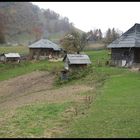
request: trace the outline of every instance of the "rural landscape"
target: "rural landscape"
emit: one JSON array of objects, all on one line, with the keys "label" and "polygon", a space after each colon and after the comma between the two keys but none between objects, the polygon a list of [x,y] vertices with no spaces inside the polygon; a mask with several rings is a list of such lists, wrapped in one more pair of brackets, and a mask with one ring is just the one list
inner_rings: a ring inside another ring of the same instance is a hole
[{"label": "rural landscape", "polygon": [[90,30],[89,32],[85,32],[77,28],[71,23],[67,17],[62,17],[57,13],[49,9],[41,9],[29,2],[0,2],[0,65],[0,138],[140,138],[140,49],[140,24],[136,23],[125,32],[120,32],[114,28],[107,29],[104,37],[101,29]]}]

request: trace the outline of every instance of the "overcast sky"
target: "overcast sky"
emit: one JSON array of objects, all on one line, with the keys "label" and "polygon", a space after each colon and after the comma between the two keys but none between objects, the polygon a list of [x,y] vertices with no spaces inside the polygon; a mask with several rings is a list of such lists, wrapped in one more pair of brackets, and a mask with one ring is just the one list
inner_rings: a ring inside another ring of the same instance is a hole
[{"label": "overcast sky", "polygon": [[76,27],[86,32],[92,29],[93,30],[96,28],[100,28],[104,33],[109,27],[111,28],[115,27],[115,29],[118,29],[124,32],[127,30],[136,23],[140,23],[140,2],[31,2],[34,4],[39,6],[40,8],[53,10],[54,11],[60,14],[60,16],[67,17],[69,18],[69,21],[73,23],[75,27]]}]

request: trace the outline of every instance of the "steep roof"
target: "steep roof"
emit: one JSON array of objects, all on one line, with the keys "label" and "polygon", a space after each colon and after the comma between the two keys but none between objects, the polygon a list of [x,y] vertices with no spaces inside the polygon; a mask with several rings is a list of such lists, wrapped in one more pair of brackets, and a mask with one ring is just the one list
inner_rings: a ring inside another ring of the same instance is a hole
[{"label": "steep roof", "polygon": [[40,39],[40,40],[30,45],[29,48],[51,48],[56,51],[60,51],[61,49],[58,45],[54,43],[49,40],[45,39]]},{"label": "steep roof", "polygon": [[3,55],[5,55],[5,57],[10,58],[16,58],[21,56],[17,53],[8,53]]},{"label": "steep roof", "polygon": [[137,24],[133,24],[135,25],[133,26],[123,34],[117,39],[112,42],[112,43],[107,46],[107,48],[125,48],[129,47],[127,48],[136,47],[140,47],[140,24],[136,23]]},{"label": "steep roof", "polygon": [[69,64],[91,64],[91,62],[88,55],[82,54],[68,54],[64,57],[63,61],[67,58],[69,62]]}]

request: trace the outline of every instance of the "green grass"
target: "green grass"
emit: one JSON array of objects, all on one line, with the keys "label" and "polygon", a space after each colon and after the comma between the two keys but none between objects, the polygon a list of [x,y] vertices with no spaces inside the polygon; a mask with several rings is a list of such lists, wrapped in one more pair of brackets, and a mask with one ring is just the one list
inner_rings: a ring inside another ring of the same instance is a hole
[{"label": "green grass", "polygon": [[[139,90],[140,91],[140,72],[131,72],[125,68],[110,67],[104,64],[109,58],[108,53],[105,49],[101,51],[87,51],[84,53],[88,54],[91,59],[92,63],[86,71],[85,75],[83,71],[75,74],[79,75],[73,75],[72,79],[63,85],[69,84],[70,85],[75,83],[82,84],[86,84],[94,87],[97,89],[93,92],[87,93],[89,95],[96,94],[93,102],[91,103],[89,108],[84,108],[84,104],[80,104],[77,102],[79,109],[83,108],[82,112],[85,112],[84,115],[79,114],[67,123],[65,125],[61,120],[61,115],[65,109],[70,107],[72,103],[56,104],[38,104],[24,107],[17,109],[13,117],[11,117],[1,124],[0,137],[41,137],[50,128],[55,127],[55,121],[60,123],[64,128],[61,134],[59,133],[55,135],[56,137],[79,138],[101,138],[99,137],[116,138],[122,137],[129,138],[135,138],[140,137],[140,110],[139,112],[140,104],[139,100],[140,98]],[[50,62],[43,60],[45,61],[27,62],[16,65],[8,64],[0,64],[0,80],[4,80],[37,70],[46,70],[51,72],[55,72],[60,70],[63,66],[63,62]],[[5,113],[0,113],[0,116],[3,117]]]},{"label": "green grass", "polygon": [[[91,65],[90,69],[84,77],[80,77],[80,80],[76,80],[76,82],[83,83],[89,85],[96,85],[96,98],[94,102],[90,105],[90,109],[86,111],[87,115],[76,118],[70,123],[65,130],[62,135],[57,135],[57,137],[78,138],[98,138],[102,137],[111,138],[121,138],[119,137],[128,138],[136,138],[140,137],[140,110],[139,112],[140,102],[139,103],[140,96],[139,92],[140,88],[140,72],[130,72],[128,69],[124,68],[110,67],[105,65],[105,63],[109,58],[108,54],[106,50],[102,51],[88,51],[86,52],[90,57],[92,61],[92,65]],[[97,62],[100,61],[100,64]]]},{"label": "green grass", "polygon": [[89,55],[90,58],[93,63],[96,63],[98,61],[106,63],[104,62],[109,59],[108,52],[107,50],[100,50],[98,51],[85,51],[86,54]]},{"label": "green grass", "polygon": [[95,102],[91,104],[91,108],[88,110],[88,114],[84,117],[79,117],[81,118],[76,119],[71,123],[69,127],[62,136],[63,137],[89,138],[101,138],[99,137],[116,138],[122,137],[129,138],[133,138],[140,137],[140,117],[139,119],[140,113],[139,109],[140,105],[140,101],[139,103],[140,96],[139,92],[140,88],[140,73],[134,73],[122,71],[124,72],[120,74],[118,70],[118,74],[114,73],[116,75],[110,74],[111,76],[106,79],[105,80],[104,84],[102,87],[98,88]]},{"label": "green grass", "polygon": [[41,70],[43,71],[47,71],[54,72],[58,71],[63,67],[63,63],[61,62],[50,62],[46,60],[44,60],[40,61],[31,62],[31,61],[26,62],[22,62],[18,64],[0,64],[0,81],[9,79],[10,78],[17,77],[17,76],[32,72],[33,71]]},{"label": "green grass", "polygon": [[16,137],[24,137],[22,138],[29,137],[40,137],[44,135],[45,130],[49,128],[49,129],[53,127],[53,123],[60,118],[61,113],[64,112],[65,109],[70,106],[71,103],[67,102],[68,103],[58,104],[50,104],[44,103],[40,104],[28,105],[17,109],[13,116],[9,117],[6,121],[3,121],[3,125],[1,125],[0,133],[0,137],[7,137],[5,138],[11,137],[9,138]]},{"label": "green grass", "polygon": [[28,54],[29,52],[29,50],[27,46],[13,46],[15,47],[11,46],[0,46],[0,53],[15,53],[24,54]]}]

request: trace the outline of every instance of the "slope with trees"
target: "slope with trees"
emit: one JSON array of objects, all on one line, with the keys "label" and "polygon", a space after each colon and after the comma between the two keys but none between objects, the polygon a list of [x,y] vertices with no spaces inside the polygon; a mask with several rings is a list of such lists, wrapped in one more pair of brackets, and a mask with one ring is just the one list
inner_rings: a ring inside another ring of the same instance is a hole
[{"label": "slope with trees", "polygon": [[55,36],[56,33],[63,35],[69,31],[74,28],[73,24],[68,21],[70,20],[66,17],[62,17],[57,13],[49,9],[41,9],[37,6],[29,2],[1,2],[0,5],[0,36],[2,40],[7,40],[5,41],[10,42],[14,41],[16,42],[21,41],[17,39],[21,36],[22,40],[23,40],[25,36],[25,40],[37,40],[43,37],[49,38],[51,36]]}]

